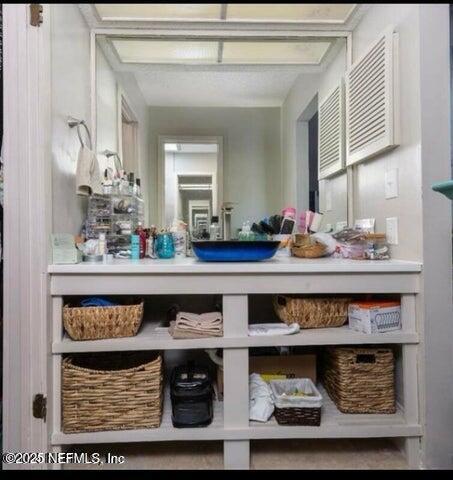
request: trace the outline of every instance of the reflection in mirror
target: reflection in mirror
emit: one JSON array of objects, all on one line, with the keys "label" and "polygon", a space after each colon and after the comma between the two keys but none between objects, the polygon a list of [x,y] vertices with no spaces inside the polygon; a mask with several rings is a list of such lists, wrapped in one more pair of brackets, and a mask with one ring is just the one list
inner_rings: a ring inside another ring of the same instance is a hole
[{"label": "reflection in mirror", "polygon": [[[163,147],[163,160],[162,165],[165,182],[163,191],[164,221],[166,225],[171,225],[174,219],[182,220],[188,225],[189,231],[194,238],[207,238],[209,234],[209,226],[212,216],[218,215],[218,167],[220,160],[219,143],[190,143],[182,143],[176,138],[160,142]],[[196,141],[202,141],[201,137]]]},{"label": "reflection in mirror", "polygon": [[[155,39],[142,35],[138,38],[121,34],[107,35],[96,35],[96,70],[95,75],[96,145],[101,171],[118,169],[118,158],[122,168],[140,178],[145,210],[145,225],[168,229],[175,219],[184,222],[194,238],[208,238],[213,216],[218,223],[220,231],[219,238],[238,238],[238,232],[246,222],[256,223],[282,213],[286,207],[296,207],[298,220],[301,213],[310,209],[324,214],[321,230],[332,230],[347,219],[347,185],[344,167],[324,177],[319,177],[318,134],[319,102],[342,80],[346,67],[346,44],[344,36],[300,37],[277,39],[264,37],[241,51],[241,55],[229,55],[232,40],[216,38],[209,41],[203,40],[162,38],[166,49]],[[222,207],[227,201],[235,206],[230,215],[224,215]]]}]

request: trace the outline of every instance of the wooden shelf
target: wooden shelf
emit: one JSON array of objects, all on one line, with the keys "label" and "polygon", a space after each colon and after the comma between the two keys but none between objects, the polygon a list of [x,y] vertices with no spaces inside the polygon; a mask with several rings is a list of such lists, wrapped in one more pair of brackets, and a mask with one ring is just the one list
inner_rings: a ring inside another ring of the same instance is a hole
[{"label": "wooden shelf", "polygon": [[62,341],[53,342],[53,354],[106,351],[159,350],[192,349],[232,348],[245,348],[271,346],[306,346],[329,345],[366,344],[418,344],[418,334],[411,332],[399,331],[375,334],[364,334],[350,330],[347,325],[342,327],[321,329],[308,329],[292,335],[268,336],[217,337],[198,339],[173,339],[166,328],[159,328],[159,322],[145,321],[136,337],[87,341],[73,341],[66,334]]},{"label": "wooden shelf", "polygon": [[324,400],[320,427],[286,426],[279,426],[273,417],[266,423],[250,422],[248,428],[225,428],[223,417],[223,402],[214,402],[214,419],[212,424],[205,428],[173,428],[171,420],[171,404],[168,395],[166,396],[161,427],[153,429],[130,430],[65,434],[61,432],[55,432],[52,436],[52,443],[57,445],[70,444],[123,443],[164,441],[199,440],[231,440],[254,439],[295,438],[366,438],[389,437],[416,437],[421,435],[421,426],[416,424],[410,424],[405,420],[404,413],[400,410],[391,415],[365,414],[342,414],[336,407],[322,386],[318,386]]}]

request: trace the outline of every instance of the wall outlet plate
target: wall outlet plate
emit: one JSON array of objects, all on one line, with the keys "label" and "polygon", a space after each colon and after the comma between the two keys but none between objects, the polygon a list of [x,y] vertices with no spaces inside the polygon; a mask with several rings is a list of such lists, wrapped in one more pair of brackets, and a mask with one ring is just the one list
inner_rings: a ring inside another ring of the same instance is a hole
[{"label": "wall outlet plate", "polygon": [[398,169],[394,168],[386,171],[385,174],[385,199],[389,199],[398,197]]},{"label": "wall outlet plate", "polygon": [[397,245],[398,243],[398,218],[396,217],[389,217],[391,218],[386,218],[386,232],[387,242],[391,245]]}]

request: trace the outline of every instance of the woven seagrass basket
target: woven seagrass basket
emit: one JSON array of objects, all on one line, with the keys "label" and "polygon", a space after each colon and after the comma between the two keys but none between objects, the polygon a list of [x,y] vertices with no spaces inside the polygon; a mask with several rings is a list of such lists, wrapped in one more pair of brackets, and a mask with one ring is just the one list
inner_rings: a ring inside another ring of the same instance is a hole
[{"label": "woven seagrass basket", "polygon": [[389,348],[328,347],[325,351],[323,362],[323,383],[326,390],[340,411],[346,413],[395,413],[396,409],[395,401],[394,374],[394,358],[393,351]]},{"label": "woven seagrass basket", "polygon": [[102,353],[65,357],[62,366],[62,427],[64,433],[69,433],[149,428],[158,428],[161,421],[163,396],[162,391],[163,374],[161,354],[153,352],[117,352],[115,353]]},{"label": "woven seagrass basket", "polygon": [[279,425],[287,425],[310,426],[320,426],[321,422],[321,408],[281,408],[275,407],[274,411],[274,415]]},{"label": "woven seagrass basket", "polygon": [[303,297],[299,298],[281,295],[274,296],[274,309],[279,318],[286,324],[298,323],[301,328],[316,328],[337,327],[341,326],[346,322],[348,314],[348,306],[351,300],[350,298],[334,297]]},{"label": "woven seagrass basket", "polygon": [[63,309],[63,323],[66,331],[73,340],[92,340],[135,336],[139,329],[143,318],[144,302],[132,305],[124,305],[101,307],[72,307],[66,304]]}]

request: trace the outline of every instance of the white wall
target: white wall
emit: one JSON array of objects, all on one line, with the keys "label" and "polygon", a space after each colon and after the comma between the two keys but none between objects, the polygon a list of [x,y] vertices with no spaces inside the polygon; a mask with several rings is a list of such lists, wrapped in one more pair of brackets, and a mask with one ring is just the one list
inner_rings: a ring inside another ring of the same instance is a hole
[{"label": "white wall", "polygon": [[96,148],[101,175],[103,174],[105,168],[109,167],[114,168],[115,165],[113,157],[108,158],[99,153],[107,149],[118,153],[119,146],[118,137],[118,123],[117,80],[115,74],[98,44],[96,47],[96,139],[97,144]]},{"label": "white wall", "polygon": [[[281,113],[281,135],[282,157],[281,171],[282,185],[282,202],[285,206],[290,205],[294,206],[299,205],[304,209],[308,208],[309,187],[308,166],[308,154],[304,155],[302,150],[303,142],[302,136],[307,129],[302,129],[298,122],[305,110],[316,95],[319,87],[320,75],[316,74],[306,74],[299,76],[287,96],[282,106]],[[306,204],[301,204],[297,197],[301,199],[305,198]],[[301,178],[301,170],[308,172]],[[309,139],[306,134],[304,139]],[[300,157],[298,165],[298,154]]]},{"label": "white wall", "polygon": [[224,201],[239,202],[233,213],[233,229],[240,227],[245,220],[259,219],[281,209],[280,150],[280,108],[217,108],[213,107],[189,108],[167,107],[150,107],[150,183],[150,202],[151,222],[157,222],[157,174],[158,135],[176,136],[181,135],[208,136],[223,136],[224,144],[224,172]]},{"label": "white wall", "polygon": [[149,174],[149,166],[148,157],[149,153],[148,130],[149,115],[148,108],[134,77],[131,73],[114,72],[98,44],[96,50],[96,94],[97,116],[96,120],[97,126],[96,136],[98,159],[102,174],[107,166],[114,167],[114,157],[107,158],[99,153],[107,149],[117,152],[121,155],[118,136],[120,119],[118,101],[118,91],[122,92],[129,106],[133,111],[138,123],[137,133],[138,151],[138,166],[134,176],[141,179],[142,193],[145,203],[145,224],[149,224],[148,209],[148,186],[145,180]]},{"label": "white wall", "polygon": [[[399,244],[392,248],[393,256],[401,259],[420,260],[422,255],[421,208],[420,115],[420,100],[419,17],[420,6],[415,4],[374,5],[366,14],[353,33],[353,60],[359,57],[376,38],[390,25],[395,25],[399,35],[399,49],[401,132],[401,143],[396,149],[355,167],[354,181],[355,185],[354,212],[355,219],[372,217],[376,218],[376,230],[385,232],[386,217],[397,217],[399,224]],[[385,200],[385,171],[397,167],[399,175],[399,197]]]},{"label": "white wall", "polygon": [[51,15],[52,49],[51,53],[52,71],[52,190],[53,212],[53,232],[79,233],[85,216],[86,208],[86,200],[76,195],[75,175],[78,153],[80,145],[76,131],[68,127],[66,121],[68,114],[80,119],[85,119],[89,125],[90,115],[90,38],[88,28],[76,4],[52,4],[50,11]]}]

